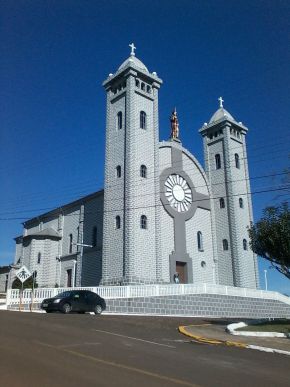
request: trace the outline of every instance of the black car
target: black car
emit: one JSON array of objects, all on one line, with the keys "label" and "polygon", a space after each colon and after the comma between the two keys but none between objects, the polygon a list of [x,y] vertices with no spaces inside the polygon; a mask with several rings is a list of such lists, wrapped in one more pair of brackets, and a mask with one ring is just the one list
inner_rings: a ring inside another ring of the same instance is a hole
[{"label": "black car", "polygon": [[55,311],[59,311],[65,313],[75,312],[82,313],[89,312],[93,312],[96,314],[100,314],[106,309],[106,305],[105,300],[95,293],[90,291],[84,290],[72,290],[63,292],[52,298],[44,299],[41,304],[41,309],[45,310],[48,313]]}]

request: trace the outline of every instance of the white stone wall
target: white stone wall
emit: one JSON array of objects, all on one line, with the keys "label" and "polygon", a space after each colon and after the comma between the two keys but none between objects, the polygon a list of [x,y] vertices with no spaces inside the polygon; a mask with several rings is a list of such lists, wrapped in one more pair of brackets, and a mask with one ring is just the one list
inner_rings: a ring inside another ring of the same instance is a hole
[{"label": "white stone wall", "polygon": [[23,247],[22,240],[18,238],[16,238],[16,244],[14,260],[14,264],[17,264],[18,260],[20,262],[22,261]]},{"label": "white stone wall", "polygon": [[[107,98],[107,115],[106,144],[105,178],[104,201],[104,214],[103,237],[103,281],[106,283],[111,278],[116,278],[121,279],[123,275],[123,260],[124,248],[123,244],[124,230],[124,161],[125,153],[124,149],[125,129],[125,105],[126,101],[124,93],[116,99],[109,90]],[[120,110],[122,113],[122,129],[117,129],[117,115]],[[120,229],[116,229],[116,217],[120,215],[121,225]],[[121,167],[121,177],[118,179],[116,168],[119,164]]]},{"label": "white stone wall", "polygon": [[[204,137],[204,147],[207,173],[211,186],[212,195],[214,204],[214,216],[217,247],[218,265],[218,280],[220,284],[231,285],[254,288],[258,286],[257,263],[256,257],[249,247],[249,240],[247,229],[252,219],[252,212],[246,150],[245,137],[247,129],[228,122],[224,123],[218,122],[210,127],[203,133]],[[218,152],[221,157],[221,169],[216,170],[215,156]],[[227,239],[229,247],[228,251],[224,251],[222,241],[223,239]],[[236,168],[235,154],[239,154],[240,168]],[[225,208],[220,208],[220,204],[219,200],[222,196],[225,201]],[[247,242],[247,250],[244,250],[243,243],[244,238]],[[240,208],[239,199],[243,199],[243,208]],[[210,138],[213,133],[217,133],[216,137]]]},{"label": "white stone wall", "polygon": [[[69,235],[72,234],[73,238],[73,243],[75,243],[79,242],[78,237],[78,232],[80,212],[80,206],[78,205],[73,208],[69,208],[65,210],[64,211],[63,227],[62,250],[62,255],[65,256],[70,254],[69,249],[70,242]],[[78,249],[76,245],[72,245],[72,254],[76,253]]]},{"label": "white stone wall", "polygon": [[0,275],[0,293],[4,293],[6,290],[6,283],[8,286],[8,282],[9,272],[7,268],[7,271],[1,270]]},{"label": "white stone wall", "polygon": [[[212,240],[211,217],[210,211],[198,208],[193,218],[192,218],[186,222],[186,234],[187,250],[192,260],[193,270],[193,276],[192,283],[215,283],[214,274],[215,267],[214,266],[214,261]],[[203,244],[203,248],[199,252],[197,241],[197,234],[200,230],[202,234]]]},{"label": "white stone wall", "polygon": [[[156,164],[158,122],[156,118],[158,112],[156,108],[157,98],[157,90],[153,88],[150,93],[137,87],[135,83],[136,75],[142,82],[143,72],[131,71],[130,76],[122,78],[119,72],[118,77],[110,79],[111,84],[107,86],[107,104],[106,147],[104,208],[103,273],[102,284],[119,283],[123,281],[133,283],[152,282],[156,281],[156,257],[157,253],[156,240],[156,179],[158,171]],[[140,111],[146,112],[146,129],[140,129]],[[123,113],[123,124],[121,130],[116,127],[118,111]],[[148,224],[145,230],[140,228],[140,219],[142,215],[146,215]],[[147,178],[140,178],[140,166],[144,164],[147,168]],[[121,216],[121,229],[116,229],[116,216]],[[116,175],[116,168],[119,164],[123,173],[119,179]],[[123,89],[116,94],[112,92],[121,83]]]},{"label": "white stone wall", "polygon": [[[225,285],[233,285],[233,267],[230,242],[229,216],[228,193],[225,184],[226,175],[224,151],[223,136],[219,136],[215,141],[210,141],[206,150],[208,153],[207,158],[208,162],[206,166],[206,172],[210,180],[212,196],[212,202],[214,206],[215,223],[216,233],[217,255],[218,258],[217,267],[219,279],[219,283]],[[216,169],[215,155],[220,153],[221,159],[221,169]],[[229,250],[225,251],[223,248],[223,239],[227,239],[229,246]],[[225,208],[220,208],[220,198],[224,198],[225,204]],[[204,141],[209,141],[206,137]]]},{"label": "white stone wall", "polygon": [[[255,257],[249,246],[249,238],[247,229],[250,225],[250,214],[251,212],[249,208],[250,204],[248,198],[248,182],[246,173],[247,165],[247,160],[244,156],[244,143],[232,135],[229,141],[230,168],[231,172],[231,180],[228,185],[231,185],[231,195],[230,200],[232,201],[231,212],[230,214],[231,218],[233,233],[233,246],[237,268],[236,269],[237,285],[243,287],[256,288],[255,265]],[[234,154],[239,154],[240,164],[240,168],[236,168]],[[247,250],[244,250],[243,245],[243,239],[247,240]],[[243,201],[243,208],[240,208],[239,201],[240,197]]]},{"label": "white stone wall", "polygon": [[[53,287],[57,284],[63,286],[67,286],[67,274],[66,270],[74,266],[73,260],[77,260],[76,269],[76,285],[82,285],[82,270],[81,247],[74,244],[82,242],[82,232],[84,231],[84,236],[83,243],[88,244],[92,244],[93,227],[97,226],[98,231],[97,246],[92,249],[88,248],[83,250],[83,259],[86,263],[83,268],[84,276],[83,280],[86,284],[96,286],[101,276],[102,234],[103,230],[103,192],[100,192],[66,206],[61,210],[39,216],[38,220],[33,221],[26,224],[25,234],[29,237],[24,237],[23,244],[20,237],[16,239],[16,245],[15,264],[19,257],[23,257],[20,263],[25,265],[32,272],[37,271],[37,282],[40,287]],[[50,228],[59,233],[60,238],[36,234],[40,231]],[[69,235],[73,234],[73,240],[72,253],[69,253]],[[40,252],[40,263],[38,263],[38,256]],[[58,261],[61,257],[61,263]]]},{"label": "white stone wall", "polygon": [[94,227],[97,227],[97,244],[93,248],[87,247],[83,247],[83,252],[81,276],[81,286],[98,286],[101,279],[102,273],[102,254],[103,232],[103,194],[95,198],[84,203],[84,206],[83,243],[87,245],[94,245],[93,234]]}]

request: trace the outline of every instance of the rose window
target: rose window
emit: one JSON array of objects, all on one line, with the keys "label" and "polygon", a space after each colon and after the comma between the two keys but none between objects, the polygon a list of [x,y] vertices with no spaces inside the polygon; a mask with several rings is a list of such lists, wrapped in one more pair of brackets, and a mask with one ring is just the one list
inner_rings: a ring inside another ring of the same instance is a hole
[{"label": "rose window", "polygon": [[192,202],[192,193],[190,188],[188,184],[184,178],[179,175],[176,174],[168,176],[168,177],[165,183],[165,195],[170,205],[174,209],[179,212],[184,212],[188,210]]}]

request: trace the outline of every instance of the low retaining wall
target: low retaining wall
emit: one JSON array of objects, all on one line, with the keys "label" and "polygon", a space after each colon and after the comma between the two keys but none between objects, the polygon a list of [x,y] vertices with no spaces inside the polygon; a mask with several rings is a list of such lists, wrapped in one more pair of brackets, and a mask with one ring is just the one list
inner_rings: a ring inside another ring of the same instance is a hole
[{"label": "low retaining wall", "polygon": [[231,318],[290,318],[290,306],[279,301],[275,300],[235,296],[231,296],[207,294],[193,295],[181,295],[157,297],[146,297],[122,299],[112,299],[106,300],[107,306],[106,313],[119,314],[161,315],[192,316],[194,317]]}]

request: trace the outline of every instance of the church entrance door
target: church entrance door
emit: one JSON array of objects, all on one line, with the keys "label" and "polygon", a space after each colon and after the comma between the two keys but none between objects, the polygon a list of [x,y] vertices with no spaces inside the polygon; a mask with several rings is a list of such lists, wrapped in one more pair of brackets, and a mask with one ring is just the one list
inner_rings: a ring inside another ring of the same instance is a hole
[{"label": "church entrance door", "polygon": [[186,273],[186,263],[184,262],[176,261],[176,271],[179,275],[179,279],[180,283],[185,283],[187,282]]}]

